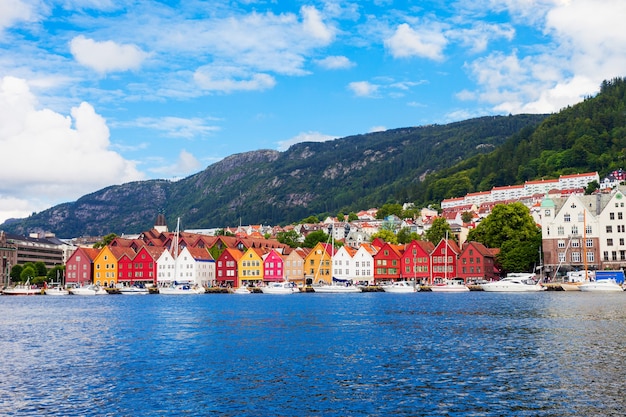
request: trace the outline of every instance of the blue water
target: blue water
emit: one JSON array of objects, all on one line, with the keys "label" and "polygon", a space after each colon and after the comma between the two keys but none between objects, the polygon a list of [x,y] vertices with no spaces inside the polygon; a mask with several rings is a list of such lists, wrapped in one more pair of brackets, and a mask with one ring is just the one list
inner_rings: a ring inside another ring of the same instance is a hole
[{"label": "blue water", "polygon": [[472,292],[463,294],[395,294],[379,293],[345,294],[248,295],[212,294],[193,296],[66,296],[0,297],[0,415],[31,416],[183,416],[187,415],[262,416],[603,416],[626,414],[623,381],[625,374],[626,294],[599,294],[560,292],[517,294]]}]

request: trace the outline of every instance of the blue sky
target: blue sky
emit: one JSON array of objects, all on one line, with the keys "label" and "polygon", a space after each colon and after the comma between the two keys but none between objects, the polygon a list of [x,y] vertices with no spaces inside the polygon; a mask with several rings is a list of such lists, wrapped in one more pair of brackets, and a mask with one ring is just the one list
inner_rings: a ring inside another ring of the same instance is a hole
[{"label": "blue sky", "polygon": [[153,178],[181,179],[232,154],[261,149],[283,150],[300,141],[318,141],[393,128],[451,122],[484,115],[554,112],[596,93],[602,80],[626,75],[626,31],[621,30],[626,14],[626,2],[619,0],[587,0],[331,1],[185,1],[171,2],[108,0],[0,0],[0,222],[12,217],[23,217],[110,185]]}]

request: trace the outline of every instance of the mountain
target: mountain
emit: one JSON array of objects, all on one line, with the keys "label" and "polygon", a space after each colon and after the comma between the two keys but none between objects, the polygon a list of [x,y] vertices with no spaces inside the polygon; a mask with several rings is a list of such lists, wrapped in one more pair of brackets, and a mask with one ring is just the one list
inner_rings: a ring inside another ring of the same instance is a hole
[{"label": "mountain", "polygon": [[61,237],[130,233],[137,233],[152,227],[159,212],[165,213],[171,224],[179,216],[185,228],[225,227],[240,224],[284,224],[298,221],[311,215],[356,211],[389,202],[419,201],[414,189],[427,175],[453,166],[466,159],[492,152],[524,128],[532,130],[547,117],[543,115],[516,115],[483,117],[450,124],[403,128],[352,136],[321,143],[299,143],[284,151],[262,150],[233,155],[209,166],[203,171],[176,182],[161,180],[143,181],[108,187],[80,198],[74,202],[58,205],[24,219],[6,221],[0,228],[8,232],[24,234],[36,231],[50,231]]}]

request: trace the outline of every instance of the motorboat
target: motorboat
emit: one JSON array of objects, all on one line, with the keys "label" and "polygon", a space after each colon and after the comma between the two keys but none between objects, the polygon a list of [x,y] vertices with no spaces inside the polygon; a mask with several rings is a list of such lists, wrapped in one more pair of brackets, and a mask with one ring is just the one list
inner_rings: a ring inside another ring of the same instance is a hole
[{"label": "motorboat", "polygon": [[603,279],[581,284],[579,287],[580,291],[587,292],[620,292],[624,291],[623,287],[619,284],[613,279]]},{"label": "motorboat", "polygon": [[244,286],[241,286],[231,291],[234,294],[251,294],[251,292],[248,288]]},{"label": "motorboat", "polygon": [[72,295],[90,296],[95,295],[107,295],[108,293],[104,288],[97,285],[86,285],[88,286],[83,286],[71,288],[69,291]]},{"label": "motorboat", "polygon": [[314,292],[321,293],[358,293],[363,292],[361,288],[353,284],[351,280],[344,280],[333,278],[332,284],[326,284],[316,285],[312,287]]},{"label": "motorboat", "polygon": [[293,282],[283,281],[281,282],[274,282],[270,283],[263,287],[260,287],[262,293],[267,294],[291,294],[299,292],[299,290]]},{"label": "motorboat", "polygon": [[176,283],[176,282],[171,285],[160,287],[159,290],[159,294],[170,295],[193,294],[203,294],[207,291],[204,288],[198,285],[187,283]]},{"label": "motorboat", "polygon": [[49,287],[44,290],[45,295],[59,296],[68,295],[70,294],[69,290],[66,289],[60,286],[56,286],[52,287]]},{"label": "motorboat", "polygon": [[7,288],[2,291],[2,294],[7,295],[34,295],[41,294],[41,289],[31,285],[30,284],[29,280],[24,284],[20,284]]},{"label": "motorboat", "polygon": [[572,271],[567,273],[567,281],[565,281],[560,284],[561,288],[565,291],[580,291],[580,286],[583,284],[589,283],[593,281],[595,277],[595,271]]},{"label": "motorboat", "polygon": [[462,279],[451,279],[432,285],[430,288],[432,292],[456,292],[454,293],[463,292],[470,292],[469,288],[467,287]]},{"label": "motorboat", "polygon": [[529,273],[510,273],[504,278],[498,281],[489,282],[480,286],[483,291],[494,292],[534,292],[543,291],[548,289],[535,281],[535,274]]},{"label": "motorboat", "polygon": [[413,293],[421,290],[419,286],[407,281],[395,281],[386,285],[382,285],[383,292],[396,293]]},{"label": "motorboat", "polygon": [[149,294],[149,290],[145,287],[138,285],[133,285],[129,286],[125,286],[118,289],[120,293],[120,294],[127,295],[145,295]]}]

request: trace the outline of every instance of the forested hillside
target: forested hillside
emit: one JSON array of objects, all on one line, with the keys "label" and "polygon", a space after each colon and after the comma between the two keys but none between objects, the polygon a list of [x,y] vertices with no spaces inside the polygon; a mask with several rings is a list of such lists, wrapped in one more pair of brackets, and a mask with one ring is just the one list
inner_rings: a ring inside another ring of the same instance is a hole
[{"label": "forested hillside", "polygon": [[601,177],[618,168],[626,168],[626,82],[622,77],[603,82],[599,94],[547,118],[536,128],[529,127],[512,136],[507,142],[492,153],[469,158],[447,169],[440,170],[412,188],[409,194],[418,202],[438,202],[445,198],[462,196],[468,192],[485,191],[497,186],[520,184],[527,180],[557,178],[561,175],[597,171]]}]

